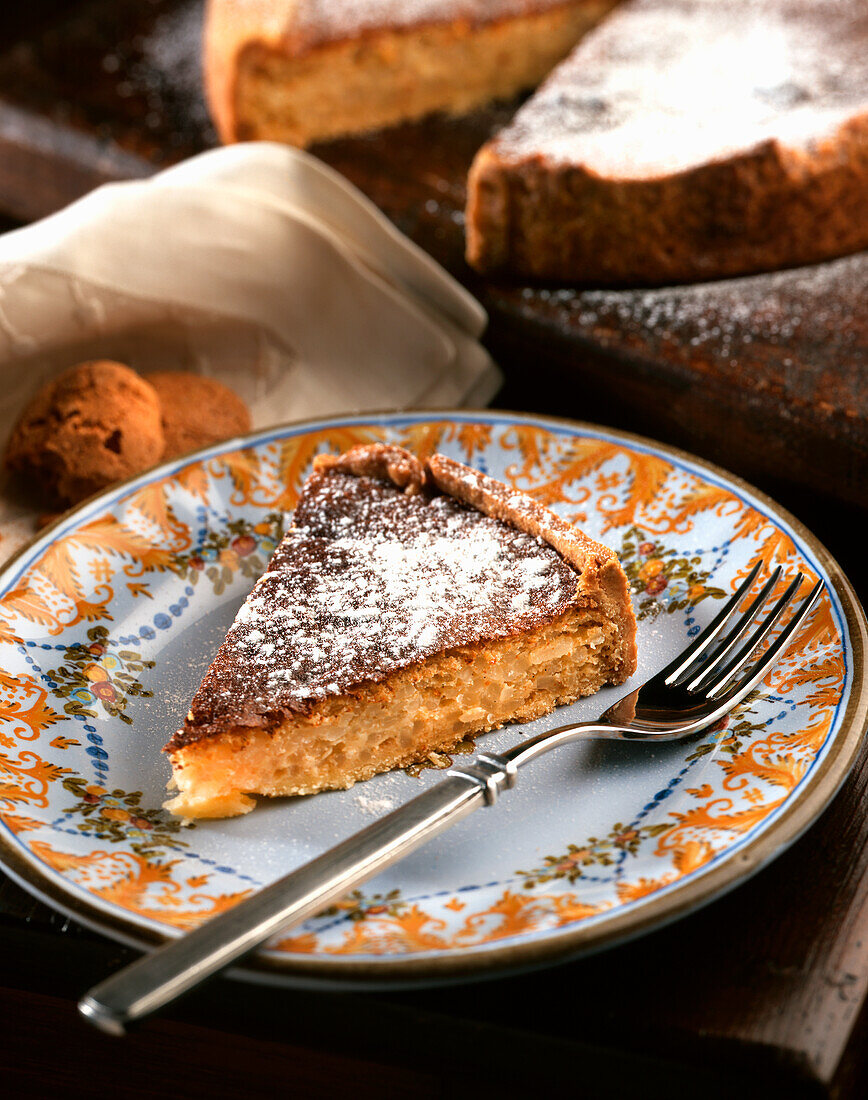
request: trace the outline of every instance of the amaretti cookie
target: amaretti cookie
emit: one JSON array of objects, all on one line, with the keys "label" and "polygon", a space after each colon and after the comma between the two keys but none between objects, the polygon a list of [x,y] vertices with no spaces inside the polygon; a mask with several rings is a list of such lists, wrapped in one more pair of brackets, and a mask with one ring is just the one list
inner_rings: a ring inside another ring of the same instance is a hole
[{"label": "amaretti cookie", "polygon": [[160,459],[165,447],[160,400],[154,388],[126,365],[108,360],[94,360],[73,366],[41,388],[20,417],[7,444],[4,462],[10,471],[29,482],[47,500],[60,507],[74,504],[115,482],[140,472]]},{"label": "amaretti cookie", "polygon": [[251,427],[251,417],[247,405],[231,389],[214,379],[186,371],[163,370],[145,373],[144,377],[157,393],[162,410],[161,419],[165,444],[162,458],[169,459],[196,449],[248,432]]}]

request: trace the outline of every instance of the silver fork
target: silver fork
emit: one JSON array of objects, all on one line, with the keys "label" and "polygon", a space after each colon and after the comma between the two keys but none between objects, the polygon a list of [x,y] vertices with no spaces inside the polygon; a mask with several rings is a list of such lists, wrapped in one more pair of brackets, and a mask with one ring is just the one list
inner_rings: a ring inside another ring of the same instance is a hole
[{"label": "silver fork", "polygon": [[121,1035],[128,1026],[155,1012],[277,934],[303,922],[482,805],[493,806],[502,790],[514,787],[519,768],[560,745],[582,739],[666,741],[696,733],[715,724],[749,695],[779,658],[819,598],[824,583],[819,580],[777,636],[763,649],[805,579],[800,572],[769,609],[770,598],[780,581],[782,569],[777,567],[728,633],[724,633],[756,581],[760,568],[756,566],[705,630],[667,667],[604,712],[597,722],[568,724],[531,738],[501,754],[479,753],[471,763],[447,770],[445,779],[388,815],[195,930],[155,950],[93,988],[78,1004],[83,1016],[106,1033]]}]

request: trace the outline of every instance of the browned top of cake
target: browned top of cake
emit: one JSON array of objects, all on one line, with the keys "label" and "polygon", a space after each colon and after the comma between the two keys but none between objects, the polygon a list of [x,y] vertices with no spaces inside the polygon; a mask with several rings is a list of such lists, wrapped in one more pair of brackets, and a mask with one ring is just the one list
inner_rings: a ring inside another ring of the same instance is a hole
[{"label": "browned top of cake", "polygon": [[554,164],[579,164],[602,178],[643,179],[679,172],[774,140],[797,150],[830,136],[855,115],[868,113],[868,5],[862,0],[631,0],[585,37],[495,141],[493,148],[502,159],[544,158]]},{"label": "browned top of cake", "polygon": [[[229,727],[271,727],[290,713],[307,711],[325,697],[342,694],[365,681],[376,681],[449,648],[521,633],[556,617],[583,595],[582,574],[547,541],[437,490],[428,468],[397,448],[372,448],[351,451],[348,459],[322,463],[305,485],[291,528],[236,619],[191,705],[191,716],[167,747],[169,751]],[[512,494],[532,511],[538,507],[521,494]],[[458,472],[468,469],[436,455]],[[350,471],[369,469],[382,476]]]}]

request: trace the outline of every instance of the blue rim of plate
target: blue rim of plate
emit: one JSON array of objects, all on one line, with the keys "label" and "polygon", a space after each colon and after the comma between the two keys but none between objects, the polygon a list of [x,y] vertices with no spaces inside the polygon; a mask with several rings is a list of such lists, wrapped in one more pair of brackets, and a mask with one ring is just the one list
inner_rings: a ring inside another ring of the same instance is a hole
[{"label": "blue rim of plate", "polygon": [[[538,933],[532,938],[506,939],[449,952],[435,951],[409,955],[356,957],[259,954],[229,972],[250,980],[320,988],[387,988],[438,984],[496,976],[569,959],[622,942],[658,928],[710,902],[753,875],[798,839],[833,799],[855,762],[868,718],[868,696],[864,666],[868,621],[848,579],[818,538],[773,499],[736,476],[694,455],[640,436],[579,421],[498,410],[434,409],[323,417],[271,427],[187,454],[101,492],[58,519],[14,555],[0,572],[0,598],[55,539],[67,533],[119,500],[190,465],[236,451],[334,427],[395,428],[432,421],[500,426],[527,425],[561,435],[579,435],[628,446],[634,451],[663,457],[681,470],[735,494],[741,500],[786,531],[802,554],[827,582],[838,627],[851,644],[845,651],[847,689],[838,701],[826,741],[834,742],[778,809],[698,870],[686,874],[653,894],[621,905],[614,915],[602,913],[565,928]],[[131,946],[150,949],[170,938],[151,921],[148,926],[97,904],[86,890],[35,864],[5,824],[0,829],[0,867],[32,895],[83,924]]]}]

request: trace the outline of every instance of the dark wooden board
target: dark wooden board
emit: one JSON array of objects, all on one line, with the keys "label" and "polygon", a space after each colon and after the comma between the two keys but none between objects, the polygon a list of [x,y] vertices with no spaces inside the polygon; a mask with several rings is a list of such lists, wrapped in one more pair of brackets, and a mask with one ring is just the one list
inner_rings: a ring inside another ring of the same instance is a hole
[{"label": "dark wooden board", "polygon": [[[814,268],[698,286],[637,291],[531,286],[479,281],[463,262],[463,213],[466,171],[475,150],[510,114],[515,104],[481,111],[466,119],[437,118],[368,137],[319,147],[315,152],[357,184],[400,226],[477,294],[492,315],[488,343],[508,374],[530,371],[564,387],[563,414],[623,427],[696,451],[751,480],[771,479],[785,488],[810,487],[845,502],[868,506],[868,302],[868,254]],[[201,96],[198,50],[202,0],[100,0],[70,5],[54,0],[35,0],[43,17],[30,23],[18,13],[0,55],[0,211],[26,221],[48,213],[105,180],[139,176],[213,145],[216,140]]]},{"label": "dark wooden board", "polygon": [[[121,1044],[98,1035],[73,1019],[75,998],[133,954],[49,912],[7,880],[0,883],[1,1014],[0,1066],[6,1084],[61,1097],[122,1087],[126,1096],[267,1094],[292,1081],[295,1095],[507,1096],[547,1090],[592,1097],[861,1097],[868,1094],[866,989],[868,985],[868,748],[837,799],[811,831],[760,875],[705,909],[641,940],[552,970],[455,988],[345,996],[256,988],[222,979]],[[464,173],[476,147],[512,110],[506,105],[459,121],[438,119],[316,151],[366,191],[401,227],[467,284],[491,311],[488,342],[508,374],[499,404],[605,422],[684,446],[775,491],[824,540],[853,578],[861,578],[862,554],[853,530],[868,500],[862,477],[868,445],[868,259],[860,257],[809,271],[697,287],[619,291],[481,283],[462,262]],[[199,92],[195,58],[196,1],[97,0],[88,4],[33,0],[0,20],[0,212],[23,222],[50,212],[103,181],[144,175],[214,143]]]}]

